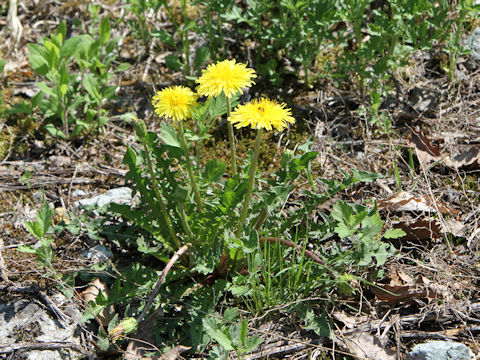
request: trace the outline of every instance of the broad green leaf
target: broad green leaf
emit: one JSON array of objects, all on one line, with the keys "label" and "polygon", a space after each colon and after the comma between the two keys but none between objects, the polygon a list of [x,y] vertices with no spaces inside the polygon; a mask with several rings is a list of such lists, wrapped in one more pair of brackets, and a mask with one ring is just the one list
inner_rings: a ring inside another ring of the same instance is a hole
[{"label": "broad green leaf", "polygon": [[58,27],[56,33],[59,44],[63,43],[63,41],[66,35],[67,31],[66,21],[64,19]]},{"label": "broad green leaf", "polygon": [[123,72],[127,70],[131,67],[129,63],[123,63],[119,64],[115,70],[115,72]]},{"label": "broad green leaf", "polygon": [[100,38],[102,45],[106,44],[109,40],[111,35],[111,29],[110,20],[108,16],[107,17],[103,19],[101,23],[99,28],[99,32]]},{"label": "broad green leaf", "polygon": [[216,182],[221,178],[224,173],[226,169],[226,165],[224,162],[220,161],[217,159],[213,159],[208,161],[205,167],[205,170],[203,174],[204,179],[208,182]]},{"label": "broad green leaf", "polygon": [[182,148],[181,144],[174,129],[170,124],[166,123],[161,125],[160,136],[160,137],[165,144],[178,148]]},{"label": "broad green leaf", "polygon": [[28,231],[38,239],[40,240],[45,237],[49,228],[50,228],[53,215],[53,213],[48,204],[45,202],[40,209],[36,212],[36,219],[33,223],[28,221],[24,223]]},{"label": "broad green leaf", "polygon": [[194,69],[199,69],[202,65],[206,63],[210,57],[210,52],[208,47],[204,46],[202,46],[196,50],[194,64]]},{"label": "broad green leaf", "polygon": [[224,312],[223,317],[225,320],[225,321],[230,323],[232,322],[238,317],[239,313],[239,309],[238,307],[235,307],[231,308],[227,308]]},{"label": "broad green leaf", "polygon": [[248,334],[248,324],[246,320],[244,318],[240,323],[240,328],[239,341],[240,345],[244,345],[246,342]]},{"label": "broad green leaf", "polygon": [[[74,57],[79,54],[85,54],[90,46],[94,40],[90,35],[86,34],[80,34],[82,35],[77,35],[70,38],[65,41],[63,45],[60,53],[62,57],[68,60],[72,57]],[[78,63],[78,58],[77,61]]]},{"label": "broad green leaf", "polygon": [[66,139],[66,137],[65,133],[61,130],[57,129],[54,124],[50,123],[48,124],[46,124],[44,128],[54,137],[57,137],[64,140]]},{"label": "broad green leaf", "polygon": [[225,350],[230,351],[234,350],[233,346],[233,342],[230,333],[225,333],[218,327],[214,318],[208,317],[202,318],[203,327],[205,331],[209,336],[220,344]]},{"label": "broad green leaf", "polygon": [[254,228],[250,233],[248,238],[243,244],[243,250],[245,254],[251,253],[258,249],[259,241],[258,233]]},{"label": "broad green leaf", "polygon": [[45,94],[50,96],[51,97],[56,97],[56,95],[52,89],[48,87],[48,85],[44,82],[38,82],[40,83],[36,83],[36,85],[40,90],[41,91]]},{"label": "broad green leaf", "polygon": [[352,172],[353,176],[357,182],[372,182],[380,178],[383,178],[383,175],[376,173],[367,172],[362,170],[353,169]]},{"label": "broad green leaf", "polygon": [[262,344],[264,340],[259,337],[258,335],[254,335],[253,337],[247,338],[244,344],[244,352],[247,353],[254,351],[258,346]]},{"label": "broad green leaf", "polygon": [[175,48],[176,48],[176,43],[172,35],[167,32],[164,30],[154,30],[156,31],[152,31],[152,37],[154,37],[159,38],[161,42],[165,43]]},{"label": "broad green leaf", "polygon": [[171,54],[165,57],[165,62],[168,68],[174,71],[180,71],[183,65],[177,56]]},{"label": "broad green leaf", "polygon": [[83,84],[86,90],[89,94],[92,97],[98,102],[102,101],[101,100],[101,96],[100,96],[98,87],[99,87],[98,83],[95,77],[91,74],[86,74],[84,78]]},{"label": "broad green leaf", "polygon": [[34,71],[40,75],[45,76],[49,71],[48,58],[48,54],[43,47],[37,44],[28,44],[29,52],[28,58],[31,66]]},{"label": "broad green leaf", "polygon": [[6,63],[6,60],[0,60],[0,72],[1,74],[4,70],[4,67]]},{"label": "broad green leaf", "polygon": [[18,251],[25,253],[36,254],[37,251],[29,245],[19,245],[17,248]]},{"label": "broad green leaf", "polygon": [[398,228],[389,228],[383,235],[384,238],[387,239],[397,239],[402,237],[406,235],[406,234],[402,229]]}]

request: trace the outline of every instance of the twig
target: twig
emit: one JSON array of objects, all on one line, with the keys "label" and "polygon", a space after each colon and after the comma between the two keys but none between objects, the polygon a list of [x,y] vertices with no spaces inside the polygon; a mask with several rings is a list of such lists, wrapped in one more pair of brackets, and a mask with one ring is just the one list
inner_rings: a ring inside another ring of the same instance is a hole
[{"label": "twig", "polygon": [[137,323],[140,323],[144,318],[148,310],[151,306],[157,294],[169,271],[180,256],[184,254],[191,245],[192,244],[187,244],[178,249],[167,264],[163,270],[159,280],[158,281],[143,310],[137,320]]},{"label": "twig", "polygon": [[69,185],[67,196],[67,205],[70,205],[71,195],[72,186],[77,174],[78,168],[78,163],[75,167],[74,172],[72,176],[72,178]]}]

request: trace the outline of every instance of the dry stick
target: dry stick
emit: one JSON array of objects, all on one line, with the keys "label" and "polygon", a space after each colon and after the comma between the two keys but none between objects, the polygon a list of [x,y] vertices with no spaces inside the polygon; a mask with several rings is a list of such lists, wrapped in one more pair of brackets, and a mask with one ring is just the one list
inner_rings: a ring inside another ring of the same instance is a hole
[{"label": "dry stick", "polygon": [[331,269],[327,266],[323,260],[322,260],[316,255],[299,244],[295,244],[294,242],[280,238],[272,237],[260,237],[259,240],[261,242],[267,241],[271,243],[280,243],[284,245],[288,246],[292,248],[296,248],[301,251],[305,253],[305,255],[311,258],[312,260],[321,265],[335,278],[338,278],[338,275]]},{"label": "dry stick", "polygon": [[139,317],[138,317],[137,321],[138,325],[144,318],[148,310],[151,306],[157,294],[169,271],[180,256],[182,256],[191,245],[192,244],[187,244],[178,249],[167,264],[162,272],[161,276],[148,300],[148,301]]}]

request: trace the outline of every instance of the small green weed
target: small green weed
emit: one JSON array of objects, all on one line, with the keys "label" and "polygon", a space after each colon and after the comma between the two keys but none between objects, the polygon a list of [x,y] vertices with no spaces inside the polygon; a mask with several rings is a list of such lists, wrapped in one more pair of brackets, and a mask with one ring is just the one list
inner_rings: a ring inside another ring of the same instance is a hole
[{"label": "small green weed", "polygon": [[[106,18],[100,23],[97,40],[87,34],[78,35],[65,39],[67,31],[65,21],[61,24],[57,30],[56,34],[43,38],[40,44],[29,44],[29,58],[32,69],[46,80],[36,83],[40,91],[31,99],[31,104],[25,104],[24,112],[32,116],[35,109],[39,109],[45,121],[44,127],[52,136],[64,139],[76,137],[87,136],[92,133],[100,132],[109,119],[108,112],[105,108],[106,101],[114,98],[116,87],[109,85],[109,81],[113,75],[110,71],[116,56],[118,38],[111,39],[110,19]],[[123,72],[129,65],[123,64],[115,70]],[[75,67],[77,72],[71,72]]]}]

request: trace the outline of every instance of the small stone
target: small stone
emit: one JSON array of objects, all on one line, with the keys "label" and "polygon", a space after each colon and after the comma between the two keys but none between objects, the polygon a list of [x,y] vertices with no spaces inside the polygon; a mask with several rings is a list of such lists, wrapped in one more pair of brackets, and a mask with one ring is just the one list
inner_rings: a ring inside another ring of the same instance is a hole
[{"label": "small stone", "polygon": [[108,248],[100,244],[88,250],[84,250],[81,252],[84,257],[92,261],[97,262],[105,261],[108,259],[112,259],[113,255],[112,251]]},{"label": "small stone", "polygon": [[471,55],[476,61],[480,61],[480,27],[476,27],[472,32],[467,39],[467,48],[471,51]]},{"label": "small stone", "polygon": [[417,345],[413,349],[407,356],[407,360],[471,360],[475,354],[465,345],[461,343],[446,341],[433,341]]},{"label": "small stone", "polygon": [[95,196],[91,198],[79,200],[74,203],[74,206],[78,207],[83,206],[93,206],[102,207],[113,202],[119,204],[130,204],[132,201],[132,190],[127,187],[122,187],[109,190],[104,194]]},{"label": "small stone", "polygon": [[84,196],[88,194],[83,190],[79,189],[72,191],[72,196],[75,197]]}]

